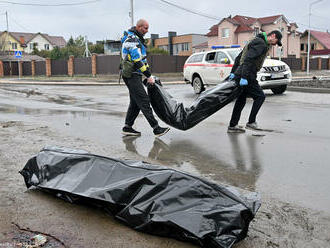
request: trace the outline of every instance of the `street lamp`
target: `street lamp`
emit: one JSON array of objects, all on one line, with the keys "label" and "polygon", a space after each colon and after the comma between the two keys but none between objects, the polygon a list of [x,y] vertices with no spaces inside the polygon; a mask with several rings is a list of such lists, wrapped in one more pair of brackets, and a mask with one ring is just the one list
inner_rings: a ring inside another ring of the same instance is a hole
[{"label": "street lamp", "polygon": [[309,74],[309,67],[310,51],[310,23],[311,13],[311,9],[312,5],[316,4],[317,3],[322,1],[323,0],[318,0],[316,1],[315,1],[311,3],[310,2],[309,9],[309,22],[308,37],[308,44],[307,59],[307,74]]}]

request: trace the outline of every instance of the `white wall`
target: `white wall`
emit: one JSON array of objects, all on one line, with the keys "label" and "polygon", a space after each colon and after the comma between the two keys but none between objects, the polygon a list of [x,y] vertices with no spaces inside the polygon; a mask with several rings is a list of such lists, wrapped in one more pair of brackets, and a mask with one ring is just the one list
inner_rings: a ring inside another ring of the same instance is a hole
[{"label": "white wall", "polygon": [[49,46],[49,50],[52,50],[53,48],[53,47],[49,42],[49,41],[45,39],[42,35],[39,34],[33,38],[27,45],[27,46],[24,51],[27,53],[32,53],[33,49],[33,45],[30,49],[30,44],[37,43],[37,48],[39,51],[42,50],[46,50],[45,48],[45,44],[48,44]]}]

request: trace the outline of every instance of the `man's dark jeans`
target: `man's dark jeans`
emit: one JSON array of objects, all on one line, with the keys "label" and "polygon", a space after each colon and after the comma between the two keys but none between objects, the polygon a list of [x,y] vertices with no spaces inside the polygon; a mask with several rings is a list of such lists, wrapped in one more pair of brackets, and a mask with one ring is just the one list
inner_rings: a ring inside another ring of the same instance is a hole
[{"label": "man's dark jeans", "polygon": [[142,76],[137,74],[133,73],[131,78],[127,78],[123,77],[125,83],[129,90],[130,102],[127,112],[125,121],[125,125],[132,127],[136,118],[141,110],[143,114],[149,123],[152,128],[158,127],[158,123],[154,116],[150,104],[149,96],[147,94],[142,83]]},{"label": "man's dark jeans", "polygon": [[248,79],[248,84],[247,86],[243,86],[243,90],[239,97],[237,99],[234,106],[231,119],[230,122],[230,126],[233,127],[237,125],[240,119],[241,113],[246,103],[246,98],[248,97],[252,97],[254,101],[252,107],[248,122],[249,123],[257,122],[256,121],[256,117],[265,99],[265,95],[258,83],[255,76],[253,76]]}]

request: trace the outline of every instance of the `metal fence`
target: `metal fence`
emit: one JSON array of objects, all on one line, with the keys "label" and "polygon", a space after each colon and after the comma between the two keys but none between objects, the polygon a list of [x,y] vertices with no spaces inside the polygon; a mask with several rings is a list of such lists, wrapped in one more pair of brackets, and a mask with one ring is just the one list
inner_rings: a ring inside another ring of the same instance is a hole
[{"label": "metal fence", "polygon": [[67,75],[68,73],[68,68],[67,61],[65,60],[51,60],[51,74],[54,75]]},{"label": "metal fence", "polygon": [[[148,60],[150,67],[152,73],[178,73],[183,72],[183,67],[188,56],[153,55],[149,55]],[[102,75],[111,74],[117,74],[119,71],[120,56],[116,55],[98,55],[96,58],[96,74]],[[92,75],[92,57],[87,58],[75,58],[73,64],[74,74],[79,75]],[[68,75],[68,60],[51,60],[51,75]],[[302,66],[304,61],[304,70],[306,70],[307,64],[306,58],[292,58],[282,58],[282,61],[288,64],[291,69],[297,71],[302,70]],[[14,75],[12,76],[18,76],[18,61],[3,61],[4,76]],[[35,61],[35,75],[46,75],[46,61]],[[23,62],[23,66],[22,75],[32,75],[31,62]],[[310,60],[310,70],[319,70],[319,58],[315,58]],[[321,60],[321,69],[324,70],[329,69],[329,59],[325,58]]]},{"label": "metal fence", "polygon": [[8,62],[3,62],[4,74],[4,76],[9,76],[10,74],[11,68],[10,67],[10,63]]},{"label": "metal fence", "polygon": [[88,58],[75,58],[74,61],[74,74],[80,75],[85,74],[92,74],[92,66],[91,57],[86,57]]},{"label": "metal fence", "polygon": [[36,61],[35,64],[35,74],[38,75],[45,75],[46,73],[46,65],[45,61]]},{"label": "metal fence", "polygon": [[288,65],[291,69],[292,70],[301,70],[302,66],[302,61],[301,59],[293,58],[283,58],[282,61],[283,61],[288,64]]},{"label": "metal fence", "polygon": [[330,71],[330,68],[328,68],[328,62],[329,64],[328,59],[323,58],[322,61],[321,65],[321,69],[324,70],[329,69]]},{"label": "metal fence", "polygon": [[22,72],[23,75],[31,76],[32,75],[31,62],[23,62],[22,67],[23,71]]},{"label": "metal fence", "polygon": [[97,56],[97,63],[96,61],[97,66],[96,71],[97,69],[97,74],[115,74],[119,72],[120,56],[116,55],[101,55]]}]

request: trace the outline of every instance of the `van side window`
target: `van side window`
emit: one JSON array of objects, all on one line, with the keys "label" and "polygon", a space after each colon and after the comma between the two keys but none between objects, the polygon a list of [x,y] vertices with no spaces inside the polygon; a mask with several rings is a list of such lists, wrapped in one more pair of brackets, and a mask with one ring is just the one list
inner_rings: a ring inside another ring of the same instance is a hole
[{"label": "van side window", "polygon": [[198,54],[191,56],[187,62],[188,63],[198,62],[202,62],[202,61],[204,54]]},{"label": "van side window", "polygon": [[205,60],[210,63],[214,63],[216,53],[214,52],[210,52],[212,53],[208,53],[206,56],[206,59]]},{"label": "van side window", "polygon": [[229,58],[228,57],[225,53],[221,52],[217,52],[217,57],[215,63],[220,64],[229,64],[230,62]]}]

